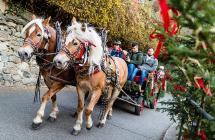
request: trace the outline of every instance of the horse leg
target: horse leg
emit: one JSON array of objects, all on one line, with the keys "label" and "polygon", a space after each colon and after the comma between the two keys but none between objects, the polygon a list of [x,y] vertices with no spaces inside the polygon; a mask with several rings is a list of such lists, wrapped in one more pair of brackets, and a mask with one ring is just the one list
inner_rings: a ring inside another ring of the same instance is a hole
[{"label": "horse leg", "polygon": [[106,121],[108,115],[111,115],[111,116],[108,117],[111,118],[112,117],[112,107],[115,101],[120,93],[120,91],[116,88],[114,88],[111,98],[110,98],[106,109],[105,114],[103,118],[99,123],[99,124],[96,126],[100,128],[103,127],[105,125]]},{"label": "horse leg", "polygon": [[80,133],[83,121],[83,116],[84,102],[85,92],[82,90],[81,89],[78,85],[77,87],[78,99],[78,103],[77,112],[76,110],[77,115],[76,122],[71,133],[71,134],[76,136],[77,135]]},{"label": "horse leg", "polygon": [[98,101],[101,95],[101,90],[99,89],[97,90],[96,90],[92,92],[92,96],[89,104],[87,108],[86,109],[85,113],[86,117],[86,127],[89,131],[92,127],[93,125],[93,123],[92,119],[91,114],[93,110],[95,105]]},{"label": "horse leg", "polygon": [[109,110],[108,115],[107,113],[107,118],[109,121],[112,117],[112,106]]},{"label": "horse leg", "polygon": [[[86,102],[89,96],[89,91],[85,93],[85,97],[84,98],[85,102]],[[77,110],[73,115],[72,113],[72,117],[75,118],[77,117]]]},{"label": "horse leg", "polygon": [[35,129],[35,130],[39,128],[42,123],[43,120],[41,119],[43,118],[46,105],[50,98],[54,95],[61,89],[62,89],[63,85],[61,84],[53,84],[51,88],[44,94],[42,98],[42,102],[39,109],[38,109],[36,117],[33,119],[32,128]]},{"label": "horse leg", "polygon": [[[108,102],[104,104],[108,104],[109,101],[113,92],[113,87],[111,86],[109,86],[107,93],[104,94],[108,94],[107,99],[106,97],[105,102]],[[100,121],[102,120],[104,119],[105,116],[106,118],[106,112],[108,108],[106,105],[105,106],[104,110],[102,110],[102,114],[103,116],[101,117],[103,118],[100,118]],[[104,126],[100,126],[100,122],[99,123],[98,122],[97,127],[102,127]],[[104,115],[103,114],[104,111],[105,114]]]},{"label": "horse leg", "polygon": [[59,110],[57,104],[56,98],[57,98],[56,94],[51,97],[52,103],[52,110],[47,120],[51,122],[53,122],[57,119],[57,115],[59,112]]}]

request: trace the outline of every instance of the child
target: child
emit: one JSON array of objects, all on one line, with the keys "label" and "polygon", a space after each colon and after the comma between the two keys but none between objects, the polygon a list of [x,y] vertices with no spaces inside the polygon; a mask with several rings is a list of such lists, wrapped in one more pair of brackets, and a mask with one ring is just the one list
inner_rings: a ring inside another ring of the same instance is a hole
[{"label": "child", "polygon": [[157,79],[163,79],[165,75],[164,66],[160,66],[158,71],[157,74]]}]

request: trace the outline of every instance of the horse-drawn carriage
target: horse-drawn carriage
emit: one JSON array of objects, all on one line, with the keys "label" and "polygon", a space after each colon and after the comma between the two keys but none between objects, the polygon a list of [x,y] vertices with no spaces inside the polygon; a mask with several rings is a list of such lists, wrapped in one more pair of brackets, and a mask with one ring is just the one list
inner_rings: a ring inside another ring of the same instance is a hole
[{"label": "horse-drawn carriage", "polygon": [[126,102],[135,107],[135,111],[133,112],[137,115],[141,115],[140,114],[142,110],[143,112],[144,106],[151,108],[149,109],[153,109],[156,107],[157,101],[159,98],[163,97],[166,90],[166,85],[165,76],[160,77],[158,72],[153,72],[149,73],[147,78],[144,79],[144,82],[140,90],[138,83],[140,79],[140,77],[138,74],[135,78],[134,81],[130,82],[127,81],[123,89],[123,90],[118,98],[120,100]]},{"label": "horse-drawn carriage", "polygon": [[[143,94],[134,89],[125,88],[123,91],[122,88],[126,82],[128,72],[126,62],[120,58],[107,56],[104,51],[106,42],[107,33],[104,29],[100,37],[94,28],[88,28],[86,24],[78,23],[74,18],[71,26],[69,26],[64,47],[60,48],[61,44],[61,38],[60,33],[56,32],[49,24],[50,18],[44,19],[38,19],[34,16],[32,16],[32,21],[27,24],[23,29],[26,34],[23,46],[18,51],[20,58],[24,61],[29,61],[34,54],[42,60],[43,60],[39,66],[41,75],[42,75],[49,90],[43,95],[41,104],[33,121],[32,126],[33,129],[37,129],[42,125],[46,105],[51,98],[52,102],[52,110],[49,116],[49,120],[52,121],[56,120],[59,112],[56,93],[69,84],[76,86],[78,97],[78,107],[76,111],[77,116],[75,125],[74,125],[72,133],[74,135],[78,135],[81,131],[83,120],[85,96],[90,92],[92,95],[89,103],[85,110],[86,120],[86,125],[87,129],[91,129],[93,125],[91,114],[93,111],[94,107],[102,94],[106,94],[107,103],[97,126],[102,128],[105,124],[107,119],[112,117],[112,105],[122,90],[122,93],[119,99],[126,101],[136,106],[135,111],[136,114],[140,114],[144,102],[148,102],[152,104],[151,108],[154,107],[158,97],[153,90],[152,94],[147,95],[147,87],[154,87],[154,83],[156,83],[153,77],[148,79],[146,83],[143,86],[145,93]],[[125,100],[124,96],[128,97],[130,99]],[[73,85],[70,81],[74,81]],[[59,27],[55,29],[58,31]],[[54,76],[52,72],[56,73]],[[136,86],[129,86],[133,88]],[[103,92],[105,88],[106,93]],[[129,87],[127,84],[125,87]]]}]

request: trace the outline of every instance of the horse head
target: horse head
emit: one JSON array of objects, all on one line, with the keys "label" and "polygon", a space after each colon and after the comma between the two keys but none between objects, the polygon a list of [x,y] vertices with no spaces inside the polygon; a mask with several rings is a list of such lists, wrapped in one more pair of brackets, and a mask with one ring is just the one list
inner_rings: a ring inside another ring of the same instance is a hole
[{"label": "horse head", "polygon": [[102,42],[100,37],[92,27],[87,27],[86,23],[81,23],[77,22],[75,18],[73,18],[71,24],[72,25],[67,28],[67,35],[64,47],[63,47],[59,53],[55,56],[54,61],[57,67],[63,69],[67,67],[70,62],[72,62],[72,64],[76,64],[83,65],[83,63],[85,63],[83,59],[84,59],[86,60],[86,57],[84,58],[85,54],[89,52],[89,56],[87,56],[87,62],[90,65],[100,65],[100,64],[103,54]]},{"label": "horse head", "polygon": [[25,37],[23,46],[21,46],[18,50],[18,54],[22,61],[29,61],[35,52],[36,54],[42,50],[48,49],[48,43],[51,36],[51,34],[49,31],[49,25],[50,17],[46,19],[38,19],[34,14],[32,17],[32,21],[31,21],[23,28],[22,33],[25,33]]}]

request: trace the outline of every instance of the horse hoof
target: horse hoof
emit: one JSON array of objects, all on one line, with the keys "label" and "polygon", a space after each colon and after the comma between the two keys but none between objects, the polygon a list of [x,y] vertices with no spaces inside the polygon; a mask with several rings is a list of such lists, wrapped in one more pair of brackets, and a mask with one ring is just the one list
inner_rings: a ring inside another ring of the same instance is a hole
[{"label": "horse hoof", "polygon": [[111,120],[112,116],[111,115],[107,115],[107,119],[110,120]]},{"label": "horse hoof", "polygon": [[79,134],[81,130],[77,130],[73,129],[71,133],[72,135],[77,136]]},{"label": "horse hoof", "polygon": [[37,123],[37,124],[33,122],[31,126],[33,130],[38,130],[40,128],[42,123]]},{"label": "horse hoof", "polygon": [[97,124],[97,128],[101,128],[104,127],[105,124],[100,122]]},{"label": "horse hoof", "polygon": [[51,122],[55,122],[56,120],[56,118],[49,116],[47,119],[47,121]]},{"label": "horse hoof", "polygon": [[90,129],[94,126],[92,124],[92,126],[88,128],[87,126],[86,129],[88,130],[92,130]]}]

